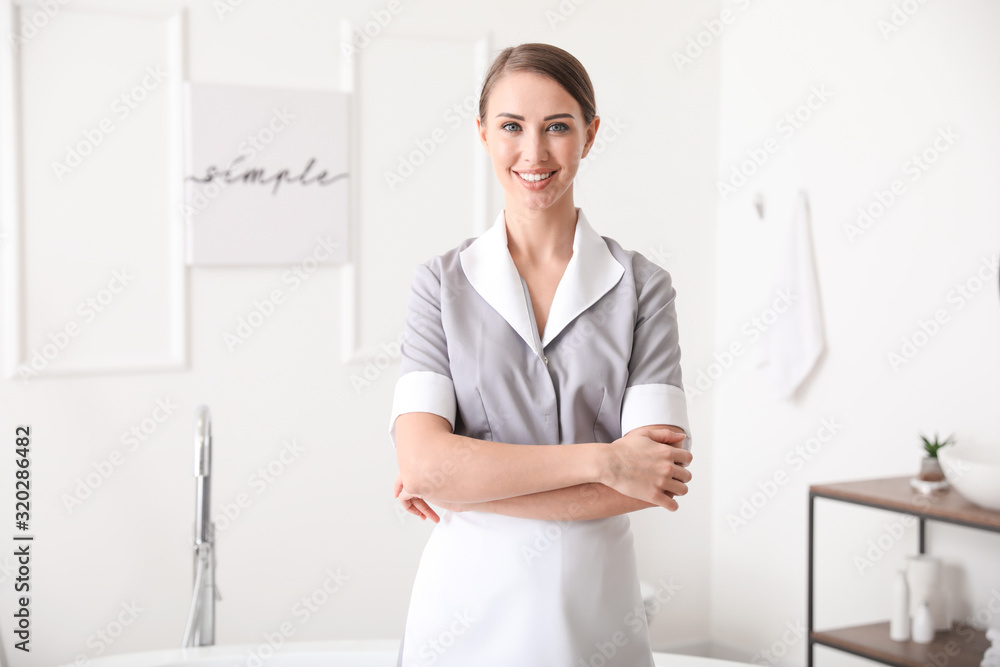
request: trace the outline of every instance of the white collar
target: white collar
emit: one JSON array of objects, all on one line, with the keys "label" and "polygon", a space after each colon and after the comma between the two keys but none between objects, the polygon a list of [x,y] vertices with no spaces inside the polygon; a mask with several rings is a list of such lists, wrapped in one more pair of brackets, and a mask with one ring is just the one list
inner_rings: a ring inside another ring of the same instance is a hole
[{"label": "white collar", "polygon": [[[625,269],[612,255],[605,240],[591,227],[582,209],[575,207],[578,214],[573,243],[573,253],[554,295],[541,343],[543,348],[570,323],[617,284]],[[504,210],[502,208],[493,225],[460,253],[460,261],[467,278],[478,293],[507,321],[533,350],[535,346],[530,314],[519,274],[508,249]]]}]

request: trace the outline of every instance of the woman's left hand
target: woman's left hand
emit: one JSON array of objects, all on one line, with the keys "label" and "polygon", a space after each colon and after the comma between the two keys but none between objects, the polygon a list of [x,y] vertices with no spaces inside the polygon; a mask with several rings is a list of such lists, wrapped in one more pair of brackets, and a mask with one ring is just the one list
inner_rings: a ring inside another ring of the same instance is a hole
[{"label": "woman's left hand", "polygon": [[404,508],[407,511],[423,519],[430,517],[436,524],[440,519],[436,512],[431,508],[423,498],[414,495],[404,489],[400,472],[397,477],[394,487],[394,497],[399,498]]}]

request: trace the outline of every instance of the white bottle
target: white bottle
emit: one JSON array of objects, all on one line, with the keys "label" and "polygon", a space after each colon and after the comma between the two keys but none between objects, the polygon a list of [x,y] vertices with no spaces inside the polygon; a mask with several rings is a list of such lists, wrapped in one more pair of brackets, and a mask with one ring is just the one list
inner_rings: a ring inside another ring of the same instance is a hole
[{"label": "white bottle", "polygon": [[910,637],[909,589],[905,570],[901,569],[896,572],[893,588],[893,594],[891,607],[892,613],[890,620],[890,638],[895,641],[908,641]]},{"label": "white bottle", "polygon": [[925,600],[921,602],[913,619],[912,635],[914,643],[924,644],[928,644],[933,641],[935,634],[935,623],[928,604]]}]

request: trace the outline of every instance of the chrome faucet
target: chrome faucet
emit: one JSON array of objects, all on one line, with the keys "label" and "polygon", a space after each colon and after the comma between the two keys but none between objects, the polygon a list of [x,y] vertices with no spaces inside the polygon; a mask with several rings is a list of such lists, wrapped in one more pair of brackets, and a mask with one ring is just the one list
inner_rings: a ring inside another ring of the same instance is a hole
[{"label": "chrome faucet", "polygon": [[182,647],[214,645],[215,641],[215,601],[222,599],[215,582],[214,524],[211,519],[211,504],[210,500],[212,443],[210,410],[205,404],[196,408],[194,467],[196,482],[196,503],[194,553],[194,587]]}]

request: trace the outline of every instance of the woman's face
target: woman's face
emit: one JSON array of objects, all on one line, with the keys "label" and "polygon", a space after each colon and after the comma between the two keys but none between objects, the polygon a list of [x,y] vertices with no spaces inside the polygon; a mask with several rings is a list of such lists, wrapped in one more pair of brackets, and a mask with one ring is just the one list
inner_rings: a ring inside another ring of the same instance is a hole
[{"label": "woman's face", "polygon": [[[504,189],[506,204],[535,210],[548,208],[569,191],[572,199],[572,185],[581,160],[587,155],[593,143],[600,120],[596,115],[589,126],[585,126],[579,104],[563,87],[550,78],[530,72],[514,72],[503,77],[493,88],[487,103],[486,118],[476,117],[480,139],[492,159],[495,174]],[[526,182],[519,174],[550,176],[536,183]]]}]

